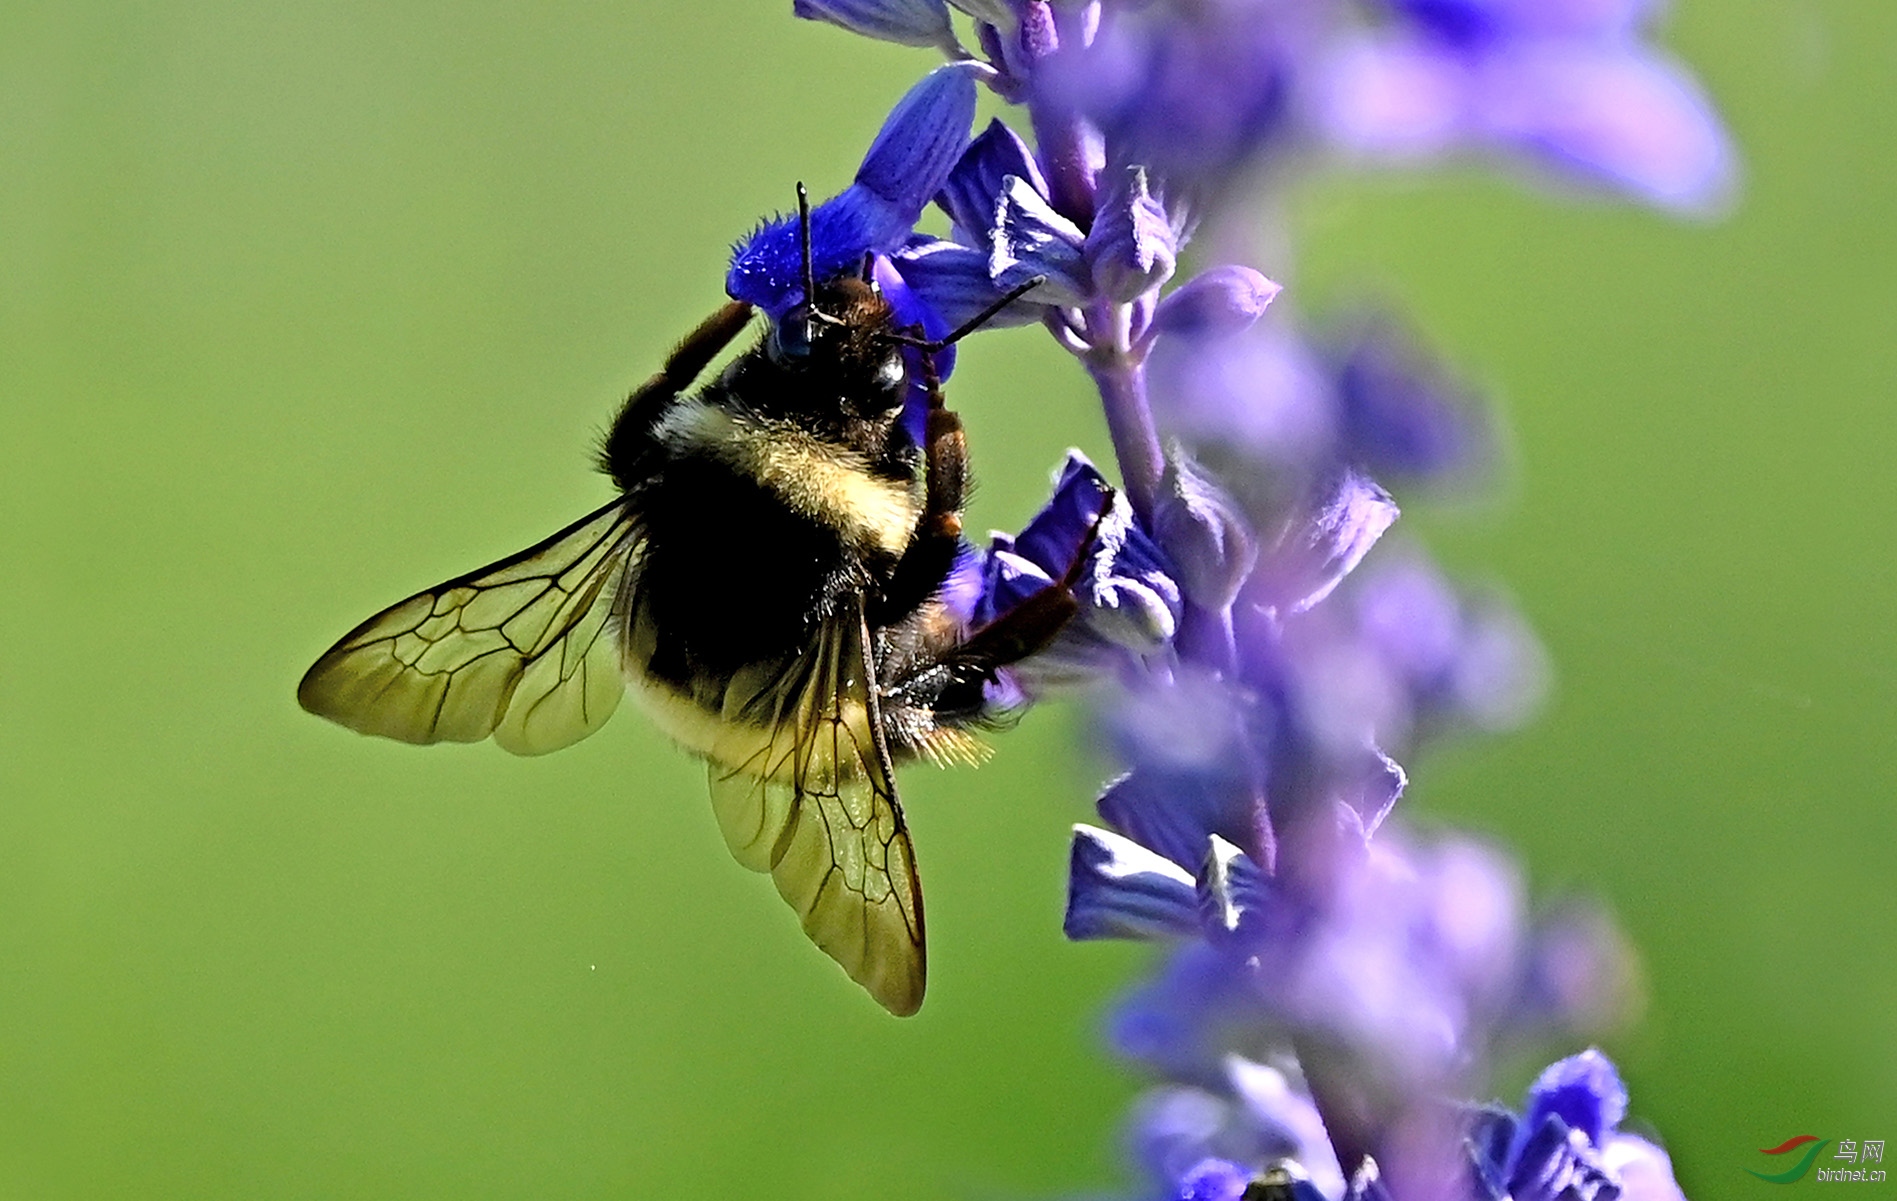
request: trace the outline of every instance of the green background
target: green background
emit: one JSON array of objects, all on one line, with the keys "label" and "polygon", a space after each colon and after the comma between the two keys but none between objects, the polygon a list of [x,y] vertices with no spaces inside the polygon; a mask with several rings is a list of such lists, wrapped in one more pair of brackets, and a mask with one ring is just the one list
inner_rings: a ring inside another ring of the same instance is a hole
[{"label": "green background", "polygon": [[[820,195],[842,186],[883,111],[929,59],[793,20],[777,0],[615,4],[0,4],[0,1198],[559,1197],[1010,1198],[1106,1186],[1121,1178],[1117,1131],[1138,1081],[1101,1054],[1097,1014],[1143,953],[1059,938],[1066,840],[1099,771],[1073,750],[1071,713],[1036,712],[985,769],[904,778],[931,903],[933,990],[920,1018],[889,1020],[802,940],[768,883],[731,863],[705,810],[701,772],[630,713],[562,755],[519,761],[489,746],[420,750],[350,736],[295,709],[294,680],[337,633],[399,595],[533,541],[606,498],[586,459],[611,406],[719,296],[725,247],[806,178]],[[1523,850],[1541,895],[1582,888],[1606,898],[1646,956],[1647,1019],[1610,1045],[1695,1198],[1772,1194],[1741,1171],[1786,1136],[1897,1138],[1897,573],[1897,318],[1897,9],[1882,0],[1686,0],[1667,35],[1716,94],[1747,157],[1742,205],[1713,226],[1549,195],[1479,170],[1326,182],[1299,194],[1299,296],[1312,306],[1367,286],[1398,299],[1504,403],[1513,431],[1503,496],[1488,505],[1412,506],[1407,525],[1468,576],[1504,581],[1548,643],[1558,691],[1537,725],[1415,764],[1412,813],[1489,831]],[[1018,525],[1065,444],[1102,445],[1081,375],[1034,330],[976,338],[954,387],[983,480],[972,525]]]}]

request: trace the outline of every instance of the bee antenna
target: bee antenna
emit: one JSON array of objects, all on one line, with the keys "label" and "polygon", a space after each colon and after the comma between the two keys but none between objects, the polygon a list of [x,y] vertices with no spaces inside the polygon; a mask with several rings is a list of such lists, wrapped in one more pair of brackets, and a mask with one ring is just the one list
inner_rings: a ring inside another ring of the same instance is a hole
[{"label": "bee antenna", "polygon": [[982,327],[1011,304],[1047,281],[1046,275],[1036,275],[1015,287],[943,338],[935,340],[927,340],[900,333],[886,334],[891,340],[915,347],[931,355],[950,346]]},{"label": "bee antenna", "polygon": [[814,307],[815,297],[811,219],[807,188],[800,180],[796,186],[798,203],[800,244],[802,275],[806,304]]},{"label": "bee antenna", "polygon": [[843,324],[840,320],[819,310],[816,305],[816,291],[813,262],[811,209],[805,184],[800,180],[796,186],[798,203],[800,248],[805,307],[811,319],[830,325]]}]

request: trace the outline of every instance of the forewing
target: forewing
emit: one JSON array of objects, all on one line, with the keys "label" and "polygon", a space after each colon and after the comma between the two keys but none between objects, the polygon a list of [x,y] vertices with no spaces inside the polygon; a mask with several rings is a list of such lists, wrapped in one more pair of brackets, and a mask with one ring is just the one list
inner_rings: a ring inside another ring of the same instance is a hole
[{"label": "forewing", "polygon": [[720,738],[710,757],[710,790],[719,825],[734,856],[746,867],[771,873],[780,893],[798,914],[807,935],[888,1010],[902,1017],[916,1012],[924,995],[926,964],[922,905],[912,846],[901,812],[882,728],[866,627],[860,605],[826,623],[815,642],[792,661],[741,673],[726,692]]},{"label": "forewing", "polygon": [[525,551],[417,594],[372,617],[338,642],[311,667],[299,685],[298,700],[306,710],[357,730],[413,743],[472,742],[488,737],[515,754],[539,754],[572,744],[601,726],[625,692],[615,637],[609,631],[626,591],[622,584],[637,552],[637,536],[623,502],[615,501]]}]

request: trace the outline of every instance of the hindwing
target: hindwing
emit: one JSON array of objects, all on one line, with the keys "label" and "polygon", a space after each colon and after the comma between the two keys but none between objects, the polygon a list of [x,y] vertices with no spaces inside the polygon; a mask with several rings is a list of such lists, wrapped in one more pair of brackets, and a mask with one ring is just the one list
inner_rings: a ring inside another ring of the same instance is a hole
[{"label": "hindwing", "polygon": [[860,598],[826,620],[807,648],[788,659],[742,671],[726,689],[719,730],[708,757],[710,792],[719,826],[735,859],[750,869],[770,872],[782,897],[795,909],[808,936],[881,1004],[900,1017],[915,1013],[922,1001],[927,972],[922,905],[912,846],[899,803],[883,729],[867,628]]},{"label": "hindwing", "polygon": [[297,691],[303,708],[356,730],[412,743],[471,742],[490,737],[515,754],[540,754],[569,745],[595,731],[610,715],[625,692],[615,627],[623,623],[624,583],[638,553],[638,535],[625,503],[616,500],[527,550],[412,596],[365,621],[322,656],[305,674]]}]

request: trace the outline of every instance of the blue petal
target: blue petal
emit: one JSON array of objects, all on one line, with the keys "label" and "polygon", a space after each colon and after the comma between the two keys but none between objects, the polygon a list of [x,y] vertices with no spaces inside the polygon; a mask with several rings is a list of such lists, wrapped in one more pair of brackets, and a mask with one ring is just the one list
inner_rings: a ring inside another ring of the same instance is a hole
[{"label": "blue petal", "polygon": [[1251,933],[1263,924],[1271,899],[1267,882],[1252,860],[1234,844],[1215,835],[1210,838],[1203,866],[1196,882],[1199,913],[1205,927],[1217,937],[1238,937],[1242,932]]},{"label": "blue petal", "polygon": [[[905,244],[922,209],[941,186],[963,149],[973,114],[975,91],[971,70],[964,64],[953,64],[931,72],[899,101],[872,145],[849,189],[817,206],[810,215],[813,274],[822,281],[858,270],[865,254],[892,254]],[[800,234],[795,216],[768,222],[736,248],[726,282],[729,295],[761,307],[774,321],[803,299]]]},{"label": "blue petal", "polygon": [[799,18],[826,21],[863,35],[896,43],[919,46],[949,45],[954,39],[944,0],[793,0],[793,12]]},{"label": "blue petal", "polygon": [[1194,935],[1199,931],[1197,898],[1191,875],[1182,868],[1124,837],[1092,827],[1076,824],[1072,846],[1068,900],[1063,929],[1068,938],[1076,940],[1112,938],[1147,939]]},{"label": "blue petal", "polygon": [[1513,1114],[1500,1107],[1485,1106],[1476,1110],[1471,1119],[1465,1143],[1477,1201],[1506,1201],[1510,1156],[1518,1126],[1517,1120]]},{"label": "blue petal", "polygon": [[1231,780],[1217,779],[1206,773],[1187,772],[1165,773],[1144,764],[1109,784],[1095,803],[1102,820],[1175,863],[1194,864],[1204,856],[1208,838],[1216,833],[1236,831],[1251,824],[1249,798],[1243,798]]},{"label": "blue petal", "polygon": [[907,214],[910,227],[949,176],[967,144],[976,104],[975,64],[952,64],[937,68],[910,89],[891,112],[860,166],[854,181]]},{"label": "blue petal", "polygon": [[1140,653],[1157,650],[1175,633],[1182,609],[1180,592],[1163,552],[1136,524],[1129,506],[1079,451],[1070,451],[1048,504],[1005,549],[1034,563],[1052,580],[1061,578],[1085,555],[1085,562],[1075,591],[1083,607],[1073,626],[1079,631]]},{"label": "blue petal", "polygon": [[1615,1201],[1620,1195],[1619,1185],[1598,1151],[1581,1131],[1572,1129],[1552,1114],[1528,1139],[1520,1151],[1509,1179],[1509,1201]]},{"label": "blue petal", "polygon": [[[872,262],[871,278],[890,305],[897,326],[919,328],[927,338],[938,338],[950,331],[942,315],[922,297],[915,293],[893,262],[885,256],[875,255]],[[914,445],[921,445],[925,437],[928,394],[922,350],[914,347],[903,347],[903,354],[908,371],[908,383],[903,415],[904,427]],[[944,347],[933,358],[938,382],[947,380],[954,370],[956,347]]]},{"label": "blue petal", "polygon": [[1529,1089],[1524,1124],[1531,1129],[1539,1128],[1548,1116],[1558,1116],[1567,1126],[1582,1133],[1590,1143],[1600,1145],[1608,1131],[1616,1129],[1626,1113],[1628,1094],[1612,1062],[1598,1050],[1590,1049],[1553,1064],[1543,1072]]}]

